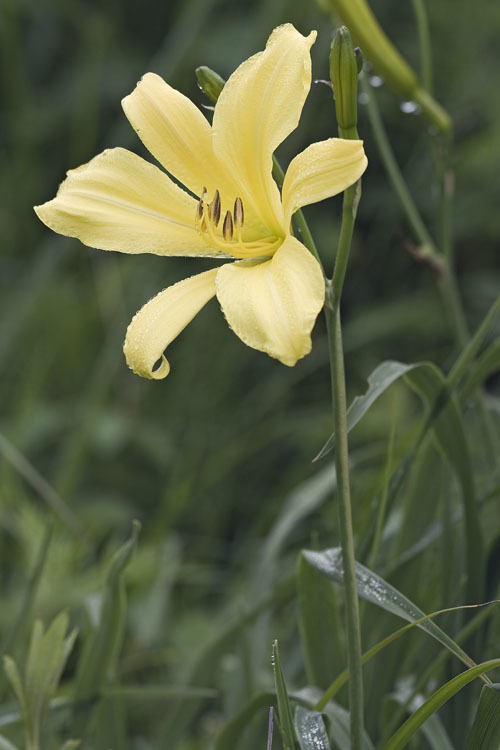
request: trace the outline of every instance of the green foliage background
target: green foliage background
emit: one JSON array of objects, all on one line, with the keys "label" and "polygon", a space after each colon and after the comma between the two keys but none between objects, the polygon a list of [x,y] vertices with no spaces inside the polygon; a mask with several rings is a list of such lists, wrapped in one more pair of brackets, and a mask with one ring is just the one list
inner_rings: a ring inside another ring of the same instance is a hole
[{"label": "green foliage background", "polygon": [[[297,686],[304,684],[304,655],[298,646],[296,598],[285,589],[265,616],[225,634],[226,627],[293,573],[299,548],[337,544],[327,457],[319,465],[310,463],[331,432],[328,360],[324,322],[318,319],[311,354],[292,370],[244,346],[229,330],[214,300],[168,349],[173,372],[159,384],[141,380],[128,371],[120,349],[128,321],[145,301],[169,284],[209,266],[205,261],[107,254],[54,235],[37,220],[31,207],[52,198],[66,170],[85,162],[104,148],[121,145],[147,156],[120,109],[120,102],[144,72],[154,70],[201,105],[206,103],[196,84],[194,68],[205,63],[226,77],[242,60],[263,47],[272,27],[289,20],[304,34],[314,27],[320,33],[313,49],[313,78],[327,79],[332,20],[316,4],[302,0],[239,2],[186,0],[168,1],[0,0],[0,224],[2,247],[0,279],[1,442],[0,477],[0,637],[22,664],[34,614],[47,622],[66,607],[80,633],[63,677],[63,689],[70,693],[88,629],[87,618],[102,590],[111,555],[129,535],[133,518],[143,523],[137,550],[127,569],[128,612],[114,680],[123,685],[184,685],[202,646],[220,635],[221,644],[193,675],[194,685],[216,690],[210,699],[154,698],[137,695],[120,703],[115,739],[96,734],[100,717],[88,715],[89,748],[206,748],[225,721],[243,706],[256,689],[271,682],[271,641],[278,636],[287,679]],[[495,4],[465,0],[435,0],[428,5],[434,55],[436,96],[453,117],[456,129],[455,161],[457,188],[454,215],[459,280],[471,329],[479,324],[500,288],[498,186],[500,139],[497,54],[500,14]],[[457,353],[432,269],[416,262],[404,247],[413,240],[382,168],[362,105],[359,128],[369,160],[344,298],[344,332],[349,396],[363,392],[368,374],[384,359],[431,360],[447,371]],[[381,572],[397,570],[390,580],[427,612],[461,602],[461,524],[451,520],[456,498],[441,490],[452,485],[448,469],[432,446],[426,446],[425,466],[410,476],[399,510],[400,534],[384,552]],[[400,383],[374,407],[352,437],[355,524],[361,549],[374,522],[375,500],[382,486],[390,433],[399,458],[422,411],[410,392]],[[394,150],[423,214],[434,229],[436,200],[426,130],[417,116],[403,115],[397,99],[384,86],[375,89]],[[314,83],[299,127],[277,152],[283,164],[309,143],[337,134],[330,88]],[[392,40],[416,70],[420,61],[411,2],[373,0],[372,7]],[[367,673],[367,693],[390,691],[404,654],[409,675],[435,647],[417,634]],[[498,459],[494,475],[478,485],[489,552],[488,597],[496,596],[500,545]],[[327,269],[332,264],[339,224],[339,199],[306,210]],[[296,486],[318,499],[300,521],[271,537]],[[45,535],[53,528],[46,561],[20,627],[13,631]],[[48,721],[47,748],[75,734],[63,710]],[[396,562],[439,520],[443,526],[439,544],[429,544],[398,568]],[[398,626],[395,620],[378,619],[365,609],[367,646]],[[498,654],[498,626],[484,636],[476,660]],[[260,721],[242,747],[265,747],[265,710]],[[499,376],[486,383],[498,434]],[[479,478],[487,463],[481,442],[472,438]],[[382,706],[368,707],[368,728],[380,727]],[[2,678],[3,715],[10,712],[12,696]],[[340,604],[335,655],[343,653]],[[9,724],[4,732],[19,742],[19,726]],[[474,437],[477,416],[469,411],[466,424]]]}]

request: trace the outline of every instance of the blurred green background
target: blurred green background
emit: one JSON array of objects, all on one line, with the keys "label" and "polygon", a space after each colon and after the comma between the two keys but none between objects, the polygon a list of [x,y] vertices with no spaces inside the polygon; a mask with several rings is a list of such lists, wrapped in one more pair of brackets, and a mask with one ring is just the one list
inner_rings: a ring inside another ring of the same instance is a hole
[{"label": "blurred green background", "polygon": [[[53,234],[36,219],[32,206],[52,198],[67,169],[80,165],[105,148],[121,145],[149,158],[121,111],[120,102],[146,71],[155,71],[201,106],[208,104],[196,84],[194,68],[207,64],[226,78],[243,59],[263,48],[272,27],[289,20],[303,33],[318,29],[318,40],[313,49],[313,78],[326,80],[333,19],[312,1],[134,0],[0,0],[1,109],[0,114],[1,366],[0,449],[0,635],[9,633],[47,528],[54,523],[54,531],[32,612],[46,620],[65,607],[80,626],[103,582],[110,555],[129,534],[132,518],[143,524],[138,551],[128,571],[129,608],[124,650],[119,669],[121,680],[181,682],[199,646],[216,633],[231,607],[241,608],[268,590],[280,572],[291,573],[301,544],[330,545],[335,537],[333,507],[329,501],[328,461],[311,463],[331,431],[328,359],[323,319],[317,319],[311,354],[292,369],[244,346],[226,325],[216,301],[212,301],[169,348],[171,374],[162,382],[143,381],[127,370],[121,350],[127,323],[138,308],[161,289],[210,265],[207,261],[103,253]],[[477,326],[500,288],[498,181],[500,98],[498,94],[500,13],[496,4],[466,0],[434,0],[427,4],[433,45],[435,94],[455,120],[456,201],[454,207],[458,277],[470,326]],[[433,271],[414,260],[404,248],[411,235],[378,156],[362,105],[359,126],[369,159],[344,297],[345,345],[349,398],[363,391],[368,374],[382,359],[433,360],[446,370],[456,351]],[[378,404],[352,437],[356,515],[361,528],[370,524],[370,500],[391,425],[403,430],[419,407],[403,386]],[[418,116],[402,113],[399,100],[382,85],[374,89],[399,163],[431,230],[435,230],[436,195],[427,129]],[[259,576],[255,564],[291,490],[309,478],[321,476],[317,507],[287,534],[276,570]],[[337,134],[330,88],[314,83],[299,127],[277,152],[283,165],[309,143]],[[387,33],[413,67],[419,69],[415,22],[410,0],[373,0],[372,6]],[[130,747],[178,746],[157,744],[176,705],[137,704],[130,714]],[[341,203],[334,199],[305,210],[327,268],[333,264]],[[271,637],[294,634],[294,610],[283,605],[271,635],[252,639],[250,678],[255,681],[268,669]],[[204,747],[220,720],[220,700],[195,708],[183,749]],[[199,684],[224,686],[242,655],[232,641],[218,667]],[[14,652],[23,654],[29,632],[16,633]],[[498,396],[500,381],[493,379],[487,387]],[[290,672],[301,669],[295,653]]]}]

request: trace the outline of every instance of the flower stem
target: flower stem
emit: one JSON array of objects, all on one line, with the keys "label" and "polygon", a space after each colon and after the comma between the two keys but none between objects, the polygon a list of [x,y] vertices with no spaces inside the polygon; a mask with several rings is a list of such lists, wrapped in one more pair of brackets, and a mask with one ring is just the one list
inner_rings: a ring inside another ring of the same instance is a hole
[{"label": "flower stem", "polygon": [[344,194],[341,230],[333,277],[327,284],[325,312],[328,331],[334,427],[336,437],[335,460],[337,479],[337,503],[338,521],[343,563],[346,616],[349,680],[349,698],[352,750],[361,750],[363,739],[363,685],[361,655],[361,633],[355,562],[349,475],[346,390],[340,310],[340,299],[349,255],[360,188],[359,183],[347,189]]},{"label": "flower stem", "polygon": [[379,110],[375,97],[363,72],[360,76],[361,87],[366,99],[367,111],[375,140],[377,146],[389,179],[406,215],[407,220],[412,229],[415,236],[420,244],[418,251],[418,258],[428,263],[442,276],[446,270],[446,260],[442,253],[436,247],[435,243],[426,226],[411,195],[394,155]]},{"label": "flower stem", "polygon": [[421,78],[424,89],[432,95],[432,54],[427,13],[424,0],[412,0],[413,10],[418,30],[420,64]]}]

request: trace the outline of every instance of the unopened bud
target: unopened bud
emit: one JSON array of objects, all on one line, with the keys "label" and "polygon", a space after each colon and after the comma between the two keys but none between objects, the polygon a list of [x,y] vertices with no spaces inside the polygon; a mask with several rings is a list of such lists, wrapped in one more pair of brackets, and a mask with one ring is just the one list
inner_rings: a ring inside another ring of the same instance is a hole
[{"label": "unopened bud", "polygon": [[200,66],[195,71],[199,87],[211,102],[216,103],[225,84],[225,80],[221,76],[211,69],[205,66]]},{"label": "unopened bud", "polygon": [[358,63],[349,31],[347,27],[343,26],[338,29],[331,45],[330,58],[330,75],[333,87],[339,134],[342,138],[358,139],[357,126],[357,93]]},{"label": "unopened bud", "polygon": [[448,132],[452,125],[449,115],[442,108],[421,85],[416,75],[386,35],[374,15],[367,0],[325,0],[329,8],[336,11],[344,23],[348,25],[356,41],[362,48],[365,56],[374,66],[376,72],[383,78],[387,85],[395,91],[405,100],[417,102],[421,108],[422,114],[442,132]]}]

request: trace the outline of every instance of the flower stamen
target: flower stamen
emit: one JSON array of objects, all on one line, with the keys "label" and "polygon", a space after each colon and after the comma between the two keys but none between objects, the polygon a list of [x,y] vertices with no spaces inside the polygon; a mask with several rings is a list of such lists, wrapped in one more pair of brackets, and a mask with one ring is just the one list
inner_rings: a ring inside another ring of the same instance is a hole
[{"label": "flower stamen", "polygon": [[211,202],[207,189],[203,187],[200,198],[196,208],[195,223],[196,229],[209,246],[233,257],[270,257],[279,246],[281,239],[275,236],[264,237],[256,241],[244,242],[242,236],[242,230],[244,223],[244,210],[242,198],[237,197],[234,203],[233,212],[226,210],[222,227],[222,236],[217,235],[215,231],[219,225],[221,217],[221,202],[219,190],[216,190]]},{"label": "flower stamen", "polygon": [[228,242],[232,240],[233,236],[233,219],[230,211],[228,210],[226,213],[223,225],[223,236],[225,241]]},{"label": "flower stamen", "polygon": [[209,215],[215,227],[217,227],[219,223],[221,214],[221,204],[219,190],[215,190],[214,198],[212,202],[209,206]]},{"label": "flower stamen", "polygon": [[242,241],[242,229],[244,222],[244,212],[243,203],[240,197],[237,197],[235,201],[233,214],[234,216],[234,226],[236,230],[236,234],[237,240],[240,244]]}]

